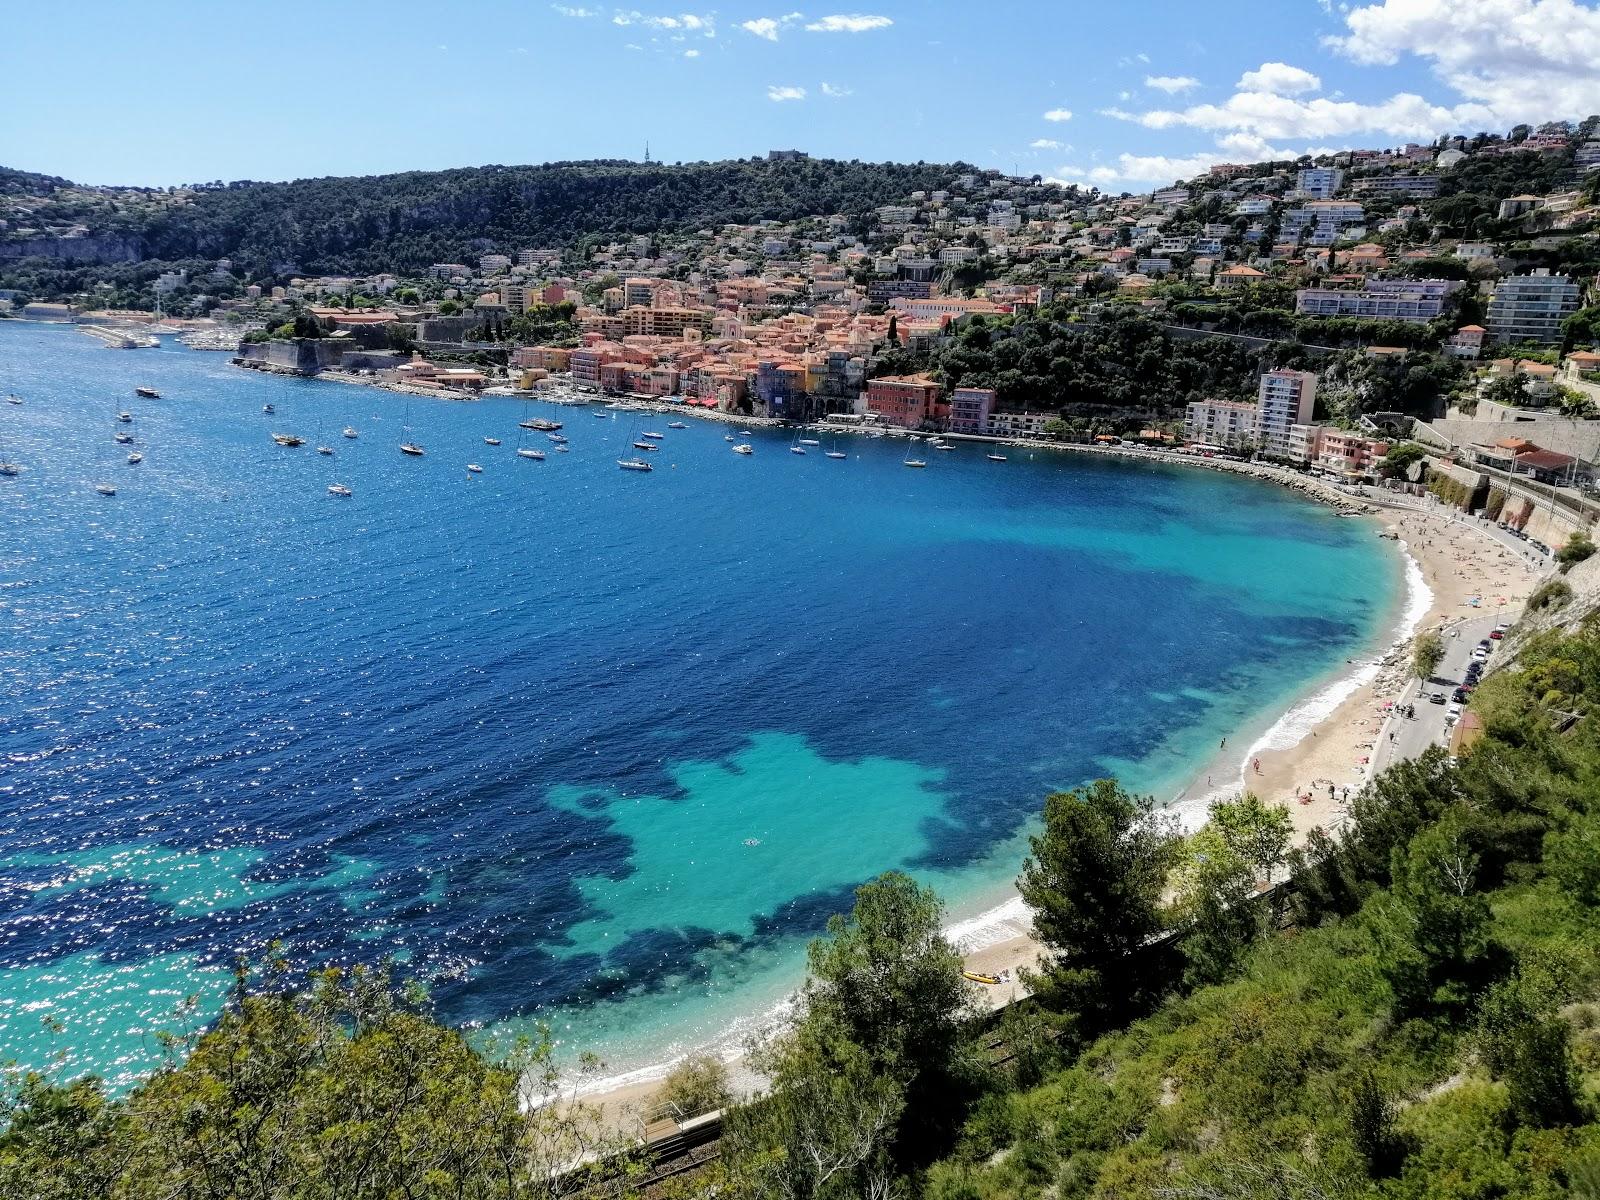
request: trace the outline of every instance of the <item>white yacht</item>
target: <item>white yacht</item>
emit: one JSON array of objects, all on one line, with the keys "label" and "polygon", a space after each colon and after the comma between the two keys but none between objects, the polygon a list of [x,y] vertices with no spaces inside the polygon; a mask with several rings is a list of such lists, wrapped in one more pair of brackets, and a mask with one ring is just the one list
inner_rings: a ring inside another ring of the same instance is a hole
[{"label": "white yacht", "polygon": [[633,459],[620,459],[616,461],[619,468],[626,470],[647,472],[653,470],[652,464],[642,459],[635,458]]},{"label": "white yacht", "polygon": [[541,461],[545,459],[545,453],[541,450],[534,448],[524,447],[516,450],[517,456],[528,459]]},{"label": "white yacht", "polygon": [[129,454],[126,461],[130,465],[137,465],[143,461],[143,456],[141,452],[135,451]]},{"label": "white yacht", "polygon": [[340,497],[348,498],[353,496],[353,491],[347,486],[340,483],[334,483],[327,486],[327,490],[329,494]]},{"label": "white yacht", "polygon": [[332,456],[335,452],[330,446],[320,445],[315,448],[318,454],[326,456]]},{"label": "white yacht", "polygon": [[350,426],[346,426],[342,432],[343,437],[350,439],[354,439],[358,438],[359,434],[358,430]]},{"label": "white yacht", "polygon": [[736,444],[732,448],[733,452],[743,455],[749,455],[753,454],[753,446],[747,443]]},{"label": "white yacht", "polygon": [[483,469],[480,464],[468,463],[466,469],[469,473],[476,474],[482,473]]},{"label": "white yacht", "polygon": [[399,448],[403,454],[416,457],[420,457],[425,454],[425,450],[420,444],[412,442],[401,443]]},{"label": "white yacht", "polygon": [[95,488],[96,492],[103,496],[115,496],[117,490],[114,485],[107,483],[98,483]]}]

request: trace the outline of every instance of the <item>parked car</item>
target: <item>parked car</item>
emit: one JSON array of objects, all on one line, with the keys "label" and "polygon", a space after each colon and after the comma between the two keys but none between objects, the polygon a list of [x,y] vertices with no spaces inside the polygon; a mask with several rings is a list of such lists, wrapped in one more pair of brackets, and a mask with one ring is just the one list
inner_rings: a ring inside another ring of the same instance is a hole
[{"label": "parked car", "polygon": [[1442,705],[1446,704],[1447,700],[1445,693],[1441,692],[1434,692],[1429,695],[1429,702],[1438,705]]},{"label": "parked car", "polygon": [[1457,703],[1465,703],[1469,698],[1471,691],[1470,687],[1462,686],[1458,686],[1452,694],[1452,699]]}]

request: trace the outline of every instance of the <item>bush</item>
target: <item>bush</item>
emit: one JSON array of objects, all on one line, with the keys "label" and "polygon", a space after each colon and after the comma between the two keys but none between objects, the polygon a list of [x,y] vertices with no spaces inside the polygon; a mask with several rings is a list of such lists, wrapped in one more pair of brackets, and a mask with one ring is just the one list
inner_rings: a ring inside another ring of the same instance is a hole
[{"label": "bush", "polygon": [[1582,532],[1574,532],[1569,538],[1565,545],[1556,551],[1555,557],[1563,572],[1594,555],[1596,546],[1592,539]]},{"label": "bush", "polygon": [[687,1118],[726,1107],[733,1098],[726,1064],[706,1053],[688,1056],[667,1075],[660,1093],[660,1100],[673,1108],[680,1118]]},{"label": "bush", "polygon": [[1528,612],[1536,612],[1559,607],[1567,602],[1574,595],[1571,586],[1562,579],[1551,579],[1540,585],[1529,597],[1526,605]]}]

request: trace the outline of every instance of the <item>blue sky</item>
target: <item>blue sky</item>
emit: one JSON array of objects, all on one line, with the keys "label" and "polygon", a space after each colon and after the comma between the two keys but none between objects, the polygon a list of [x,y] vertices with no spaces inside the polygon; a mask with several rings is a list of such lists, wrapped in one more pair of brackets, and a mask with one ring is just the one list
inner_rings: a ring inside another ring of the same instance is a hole
[{"label": "blue sky", "polygon": [[1600,110],[1600,0],[1254,0],[858,0],[843,7],[754,3],[670,7],[496,0],[278,0],[264,4],[81,0],[68,6],[7,2],[0,23],[0,164],[92,182],[160,185],[216,179],[272,179],[600,157],[691,160],[746,156],[782,146],[840,158],[961,161],[1134,191],[1206,168],[1208,164],[1348,146],[1386,145]]}]

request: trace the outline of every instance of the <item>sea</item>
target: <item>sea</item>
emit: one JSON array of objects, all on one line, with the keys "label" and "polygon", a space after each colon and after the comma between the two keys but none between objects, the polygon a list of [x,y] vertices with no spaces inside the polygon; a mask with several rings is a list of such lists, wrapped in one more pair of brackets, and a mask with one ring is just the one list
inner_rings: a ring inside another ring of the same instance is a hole
[{"label": "sea", "polygon": [[[67,327],[0,321],[0,389],[24,400],[0,407],[0,456],[25,468],[0,482],[0,1060],[70,1076],[93,1071],[121,1090],[162,1063],[162,1033],[202,1025],[221,1011],[236,962],[281,952],[296,966],[385,962],[428,987],[437,1015],[485,1042],[546,1025],[565,1054],[597,1053],[614,1077],[645,1071],[690,1048],[730,1044],[775,1009],[803,978],[805,944],[878,872],[902,868],[936,888],[969,934],[1003,911],[1046,794],[1109,775],[1166,803],[1187,795],[1218,749],[1282,731],[1282,714],[1336,688],[1390,639],[1406,605],[1404,560],[1372,528],[1274,486],[1221,473],[1033,449],[920,451],[927,469],[906,469],[903,440],[844,437],[792,455],[790,433],[753,430],[754,455],[732,455],[722,423],[492,397],[466,403],[252,372],[165,339],[160,350],[114,351]],[[663,432],[650,474],[617,469],[643,431]],[[517,424],[531,415],[563,421],[569,452]],[[544,462],[517,458],[519,443],[547,450]],[[273,444],[275,431],[305,437],[299,449]]]}]

